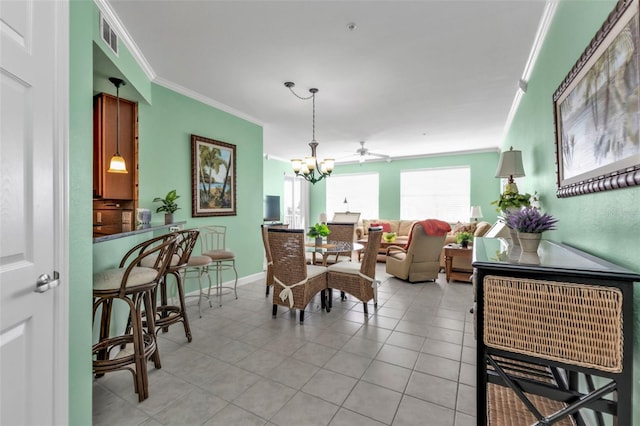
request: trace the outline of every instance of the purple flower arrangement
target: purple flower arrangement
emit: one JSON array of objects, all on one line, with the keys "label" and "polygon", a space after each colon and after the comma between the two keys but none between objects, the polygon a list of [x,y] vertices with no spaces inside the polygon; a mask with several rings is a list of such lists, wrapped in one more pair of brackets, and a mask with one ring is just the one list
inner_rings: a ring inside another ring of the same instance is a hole
[{"label": "purple flower arrangement", "polygon": [[526,207],[526,208],[509,213],[506,217],[506,222],[509,227],[521,233],[541,233],[548,230],[554,230],[558,220],[546,213],[542,214],[539,210],[533,207]]}]

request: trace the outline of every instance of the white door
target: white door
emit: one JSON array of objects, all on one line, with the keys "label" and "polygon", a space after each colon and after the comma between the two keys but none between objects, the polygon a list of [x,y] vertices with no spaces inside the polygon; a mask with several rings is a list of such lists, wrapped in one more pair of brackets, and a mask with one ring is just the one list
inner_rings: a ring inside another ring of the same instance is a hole
[{"label": "white door", "polygon": [[37,279],[44,274],[65,273],[67,260],[66,193],[65,175],[67,143],[68,77],[68,3],[63,1],[1,0],[0,5],[0,167],[0,425],[45,425],[67,423],[68,329],[66,307],[66,282],[52,279],[50,285],[65,283],[44,292],[35,292]]}]

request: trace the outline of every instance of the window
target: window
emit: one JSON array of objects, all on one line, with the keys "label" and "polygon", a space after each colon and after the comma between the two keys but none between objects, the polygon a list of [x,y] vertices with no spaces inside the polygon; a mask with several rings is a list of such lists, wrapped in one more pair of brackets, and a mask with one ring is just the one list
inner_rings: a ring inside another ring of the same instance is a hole
[{"label": "window", "polygon": [[416,220],[434,218],[449,222],[467,221],[470,209],[470,167],[457,167],[453,168],[445,168],[401,171],[401,219]]},{"label": "window", "polygon": [[[348,211],[361,213],[360,218],[378,218],[379,192],[379,178],[378,173],[363,173],[361,174],[353,174],[333,175],[326,180],[326,211],[329,222],[335,212],[343,212]],[[345,198],[347,202],[345,205]]]},{"label": "window", "polygon": [[285,176],[284,181],[284,223],[289,224],[289,228],[302,229],[307,227],[306,223],[308,214],[308,185],[303,185],[304,181],[300,178],[297,178],[293,176]]}]

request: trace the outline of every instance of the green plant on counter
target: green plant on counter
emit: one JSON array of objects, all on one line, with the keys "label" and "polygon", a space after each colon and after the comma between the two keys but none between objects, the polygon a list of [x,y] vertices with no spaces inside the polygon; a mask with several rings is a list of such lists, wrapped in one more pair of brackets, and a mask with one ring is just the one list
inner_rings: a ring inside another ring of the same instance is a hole
[{"label": "green plant on counter", "polygon": [[531,195],[528,193],[522,194],[515,192],[511,192],[506,191],[499,197],[501,198],[490,203],[497,206],[496,211],[501,212],[505,212],[509,210],[514,210],[519,209],[523,207],[529,207],[531,202]]},{"label": "green plant on counter", "polygon": [[175,189],[168,192],[164,199],[159,197],[154,198],[153,202],[162,202],[162,205],[156,209],[156,213],[163,212],[170,214],[172,214],[180,208],[175,201],[181,197],[176,193]]},{"label": "green plant on counter", "polygon": [[325,224],[316,223],[315,225],[310,227],[307,236],[312,238],[319,237],[325,237],[329,235],[330,231],[327,225]]}]

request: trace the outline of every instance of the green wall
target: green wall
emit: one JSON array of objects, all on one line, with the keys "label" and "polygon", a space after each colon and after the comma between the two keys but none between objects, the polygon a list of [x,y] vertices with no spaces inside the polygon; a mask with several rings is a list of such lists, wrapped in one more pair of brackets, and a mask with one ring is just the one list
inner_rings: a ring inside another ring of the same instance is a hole
[{"label": "green wall", "polygon": [[[552,96],[615,5],[615,1],[563,2],[559,3],[555,17],[529,82],[527,92],[523,97],[502,149],[512,146],[522,151],[526,176],[519,185],[521,192],[539,191],[542,209],[559,219],[557,231],[545,233],[545,238],[565,243],[640,273],[640,245],[637,240],[640,233],[640,187],[635,187],[559,199],[555,196],[556,186],[555,144]],[[640,286],[636,284],[634,335],[635,358],[634,375],[635,394],[634,423],[640,426],[640,339]]]},{"label": "green wall", "polygon": [[[113,92],[113,88],[106,83],[108,77],[116,73],[123,75],[128,84],[121,92],[121,97],[139,101],[139,206],[154,210],[158,206],[151,201],[157,196],[163,196],[171,189],[178,189],[180,209],[175,214],[175,221],[186,221],[185,227],[197,227],[215,224],[227,225],[228,229],[227,247],[243,255],[237,257],[236,265],[241,279],[262,273],[263,254],[259,226],[262,222],[263,204],[262,200],[263,152],[261,127],[150,82],[121,42],[118,58],[108,51],[99,37],[99,10],[92,1],[70,1],[70,156],[69,162],[70,204],[69,357],[69,425],[86,425],[92,423],[92,373],[90,348],[92,343],[92,274],[116,265],[130,247],[153,236],[144,234],[93,244],[92,231],[92,182],[93,94],[102,91]],[[236,190],[237,216],[191,218],[191,133],[236,145]],[[198,284],[193,280],[186,291],[196,290]],[[153,222],[163,222],[161,215],[153,215]],[[245,232],[253,228],[257,232]]]},{"label": "green wall", "polygon": [[90,349],[92,342],[91,324],[92,308],[92,277],[91,254],[93,246],[92,239],[92,178],[93,174],[92,151],[93,124],[92,117],[93,70],[91,61],[92,53],[92,23],[93,3],[86,1],[71,1],[69,7],[70,28],[69,37],[70,47],[69,58],[70,62],[69,73],[70,88],[69,103],[69,270],[68,306],[69,334],[69,425],[84,425],[91,424],[92,414],[92,365]]},{"label": "green wall", "polygon": [[[464,166],[469,166],[471,171],[471,205],[480,205],[484,216],[482,220],[494,222],[498,216],[494,206],[489,204],[498,198],[500,191],[500,180],[494,178],[499,156],[497,152],[452,155],[442,155],[400,160],[394,160],[389,163],[377,161],[367,162],[360,164],[337,165],[332,175],[374,172],[379,173],[379,218],[396,219],[400,218],[400,172],[407,170]],[[310,218],[318,217],[321,212],[326,211],[326,186],[324,180],[312,188],[311,195]],[[468,217],[458,219],[462,221],[469,221]]]}]

